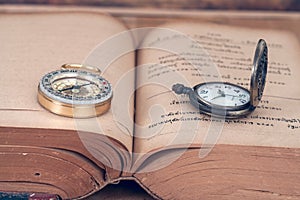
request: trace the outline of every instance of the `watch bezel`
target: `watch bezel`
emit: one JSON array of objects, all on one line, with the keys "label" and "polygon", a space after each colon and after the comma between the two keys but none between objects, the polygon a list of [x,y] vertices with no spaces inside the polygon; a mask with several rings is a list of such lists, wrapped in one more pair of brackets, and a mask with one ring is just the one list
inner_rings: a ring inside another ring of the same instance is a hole
[{"label": "watch bezel", "polygon": [[221,84],[230,85],[236,87],[237,87],[243,90],[250,94],[249,90],[236,84],[230,83],[228,82],[215,81],[211,82],[206,82],[195,85],[193,88],[196,98],[198,102],[199,103],[205,107],[206,107],[211,110],[213,109],[217,111],[218,113],[218,110],[233,111],[238,111],[242,110],[249,109],[250,105],[250,98],[248,102],[242,105],[238,106],[223,106],[211,103],[212,102],[207,101],[199,96],[197,90],[204,85],[211,84]]}]

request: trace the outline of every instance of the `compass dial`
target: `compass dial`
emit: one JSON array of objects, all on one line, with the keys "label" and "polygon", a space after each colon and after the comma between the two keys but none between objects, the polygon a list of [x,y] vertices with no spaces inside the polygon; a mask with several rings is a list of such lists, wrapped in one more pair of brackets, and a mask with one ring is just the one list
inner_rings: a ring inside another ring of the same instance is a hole
[{"label": "compass dial", "polygon": [[111,86],[107,80],[96,74],[85,71],[78,70],[72,69],[68,69],[64,70],[60,70],[48,73],[41,79],[39,87],[42,92],[48,97],[50,98],[64,103],[76,105],[77,104],[83,105],[87,104],[98,104],[103,102],[109,99],[112,95],[112,91]]}]

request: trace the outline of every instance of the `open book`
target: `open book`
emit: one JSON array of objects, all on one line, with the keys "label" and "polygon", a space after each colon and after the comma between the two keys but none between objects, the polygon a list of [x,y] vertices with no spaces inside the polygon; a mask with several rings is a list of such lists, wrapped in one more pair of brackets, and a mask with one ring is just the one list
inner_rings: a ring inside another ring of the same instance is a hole
[{"label": "open book", "polygon": [[[112,17],[98,13],[76,12],[31,12],[31,14],[19,12],[4,12],[0,16],[1,37],[0,56],[1,60],[0,99],[0,190],[10,192],[37,192],[55,194],[68,199],[84,198],[102,189],[108,184],[115,183],[121,180],[134,180],[155,198],[166,199],[254,199],[297,199],[300,195],[300,118],[299,59],[300,47],[298,38],[291,32],[282,30],[262,29],[221,25],[211,23],[183,22],[162,24],[158,27],[129,30],[120,22]],[[81,63],[97,66],[103,71],[102,76],[112,83],[114,93],[111,108],[108,112],[96,118],[78,119],[63,117],[53,114],[42,108],[37,101],[37,88],[39,80],[44,74],[58,69],[63,63]],[[258,107],[253,113],[245,118],[233,120],[216,119],[202,114],[190,104],[187,96],[174,94],[171,89],[173,84],[182,83],[191,86],[207,81],[225,81],[249,88],[251,70],[256,43],[260,37],[267,41],[269,50],[269,67],[266,86],[263,98]]]}]

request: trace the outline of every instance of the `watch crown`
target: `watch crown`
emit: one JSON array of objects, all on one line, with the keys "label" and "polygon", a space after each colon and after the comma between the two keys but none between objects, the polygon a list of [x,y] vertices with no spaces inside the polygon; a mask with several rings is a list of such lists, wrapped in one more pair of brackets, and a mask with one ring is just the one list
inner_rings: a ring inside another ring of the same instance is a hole
[{"label": "watch crown", "polygon": [[182,84],[176,84],[172,86],[172,90],[177,94],[188,94],[193,91],[192,90],[192,89],[188,87],[186,87]]}]

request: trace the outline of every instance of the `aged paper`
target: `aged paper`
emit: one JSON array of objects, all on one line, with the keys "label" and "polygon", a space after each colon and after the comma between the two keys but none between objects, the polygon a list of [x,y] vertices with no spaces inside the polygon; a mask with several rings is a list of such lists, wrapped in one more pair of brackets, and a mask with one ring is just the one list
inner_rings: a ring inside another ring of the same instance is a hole
[{"label": "aged paper", "polygon": [[[7,127],[23,127],[72,130],[85,131],[107,135],[122,143],[131,153],[132,145],[132,139],[133,125],[131,121],[121,120],[115,118],[112,109],[107,113],[97,118],[83,119],[74,119],[63,117],[53,114],[41,107],[37,101],[37,89],[39,81],[46,73],[60,69],[61,65],[67,63],[84,63],[99,67],[103,72],[103,76],[115,87],[121,75],[134,68],[134,53],[130,53],[119,57],[112,61],[109,66],[102,66],[94,59],[89,57],[90,53],[109,38],[127,29],[119,22],[111,17],[97,14],[79,13],[57,13],[5,14],[1,14],[0,20],[1,34],[0,58],[1,62],[0,72],[1,76],[0,82],[1,86],[0,95],[1,100],[0,109],[0,125]],[[114,112],[118,112],[120,101],[115,94],[111,106],[115,108]],[[128,105],[128,114],[133,119],[133,100],[125,103]],[[134,80],[127,79],[126,85],[133,90],[134,84]],[[123,42],[123,46],[132,45],[129,38]],[[99,60],[105,59],[100,53]]]},{"label": "aged paper", "polygon": [[[299,106],[300,96],[299,82],[300,64],[299,54],[300,50],[299,44],[295,36],[291,33],[283,31],[256,29],[252,29],[205,24],[174,23],[164,26],[172,31],[152,32],[145,41],[146,45],[154,47],[152,49],[140,51],[138,55],[139,65],[145,66],[138,68],[137,75],[139,88],[136,99],[137,121],[136,129],[135,152],[140,153],[145,153],[159,149],[178,146],[200,146],[204,143],[232,144],[262,146],[287,147],[299,147],[300,131],[300,110]],[[222,120],[203,115],[189,103],[189,98],[185,95],[178,96],[171,91],[172,85],[176,83],[182,83],[191,87],[197,84],[208,81],[221,81],[234,83],[249,89],[251,72],[254,53],[257,42],[261,38],[266,39],[269,49],[269,66],[264,96],[257,109],[249,117],[235,120]],[[179,45],[183,48],[176,49]]]}]

